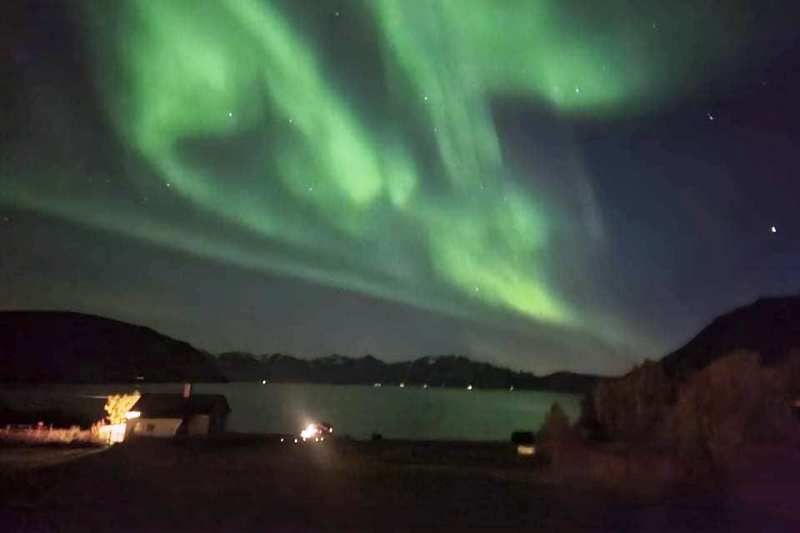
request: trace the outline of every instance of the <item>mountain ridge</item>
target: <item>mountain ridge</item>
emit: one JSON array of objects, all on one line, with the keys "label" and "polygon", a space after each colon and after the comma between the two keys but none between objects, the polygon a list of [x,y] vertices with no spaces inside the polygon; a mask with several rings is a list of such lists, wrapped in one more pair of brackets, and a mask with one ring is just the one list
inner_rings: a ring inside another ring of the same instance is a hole
[{"label": "mountain ridge", "polygon": [[528,372],[512,370],[458,355],[423,356],[412,360],[396,362],[385,362],[369,354],[359,357],[332,354],[314,359],[304,359],[284,354],[267,354],[259,355],[240,352],[226,352],[218,355],[219,367],[230,381],[258,381],[348,384],[414,385],[436,387],[465,387],[471,385],[477,388],[504,389],[510,388],[544,390],[563,392],[585,393],[604,377],[568,372],[556,372],[548,375],[538,376]]},{"label": "mountain ridge", "polygon": [[709,456],[724,461],[720,449],[738,455],[741,451],[740,444],[746,442],[755,447],[765,435],[781,444],[790,443],[800,412],[800,402],[797,395],[800,390],[800,296],[762,298],[721,315],[708,324],[683,346],[657,361],[645,361],[622,376],[600,383],[586,396],[582,406],[581,425],[587,434],[602,440],[611,440],[685,452],[695,459],[705,457],[700,463],[708,464]]},{"label": "mountain ridge", "polygon": [[185,342],[162,334],[150,328],[100,316],[69,311],[0,311],[0,382],[11,383],[112,383],[142,381],[154,382],[189,381],[224,382],[225,378],[217,368],[212,355]]},{"label": "mountain ridge", "polygon": [[779,362],[794,349],[800,349],[800,294],[797,295],[762,297],[749,304],[738,307],[715,318],[684,345],[663,357],[659,361],[667,375],[683,379],[709,365],[717,359],[737,350],[751,351],[759,353],[762,363],[767,366],[771,366]]},{"label": "mountain ridge", "polygon": [[0,311],[0,383],[110,383],[203,381],[210,382],[270,380],[274,382],[348,384],[368,384],[381,383],[456,387],[537,389],[561,392],[584,393],[605,377],[561,372],[539,377],[527,372],[510,370],[457,355],[427,356],[408,361],[387,363],[371,355],[356,357],[332,354],[314,359],[306,359],[284,354],[256,355],[239,351],[215,355],[147,327],[97,315],[68,311],[35,310],[31,311]]},{"label": "mountain ridge", "polygon": [[[158,332],[150,327],[85,313],[41,310],[37,311],[0,311],[0,383],[89,383],[195,381],[219,382],[230,381],[257,381],[347,384],[402,384],[438,387],[517,388],[579,393],[589,392],[599,383],[621,379],[631,373],[615,378],[568,372],[557,372],[542,376],[497,366],[458,355],[430,355],[402,362],[385,362],[371,355],[356,357],[334,354],[312,359],[283,354],[257,355],[245,352],[226,352],[215,355]],[[777,363],[794,348],[800,350],[800,295],[778,297],[765,297],[718,316],[681,347],[656,362],[668,376],[682,380],[736,349],[758,352],[764,365]]]}]

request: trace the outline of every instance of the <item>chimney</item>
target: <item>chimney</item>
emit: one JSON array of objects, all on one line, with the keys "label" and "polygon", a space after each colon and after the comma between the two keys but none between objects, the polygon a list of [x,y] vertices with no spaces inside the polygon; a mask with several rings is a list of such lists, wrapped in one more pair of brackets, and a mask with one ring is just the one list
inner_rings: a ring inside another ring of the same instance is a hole
[{"label": "chimney", "polygon": [[182,393],[183,398],[187,399],[191,397],[191,391],[192,387],[191,383],[185,383],[183,387],[183,395]]}]

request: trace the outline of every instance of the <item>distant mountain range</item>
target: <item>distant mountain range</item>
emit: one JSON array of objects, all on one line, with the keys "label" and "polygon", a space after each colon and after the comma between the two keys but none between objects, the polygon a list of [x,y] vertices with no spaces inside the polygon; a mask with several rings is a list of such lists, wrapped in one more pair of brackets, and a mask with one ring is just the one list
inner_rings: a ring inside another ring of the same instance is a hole
[{"label": "distant mountain range", "polygon": [[[400,383],[457,386],[473,385],[488,388],[510,387],[582,393],[590,390],[604,378],[590,375],[561,372],[541,377],[522,372],[516,372],[456,356],[425,357],[409,362],[387,364],[370,356],[355,359],[336,355],[310,361],[282,355],[261,356],[239,353],[228,353],[219,355],[219,367],[230,380],[245,380],[270,379],[276,381],[302,381],[332,383],[374,383],[396,384]],[[800,296],[762,298],[753,303],[718,317],[681,348],[667,355],[659,362],[667,376],[683,379],[707,366],[717,359],[740,349],[759,353],[763,364],[769,366],[779,363],[794,350],[800,351]]]},{"label": "distant mountain range", "polygon": [[465,387],[471,385],[477,388],[506,389],[510,388],[582,393],[591,389],[600,378],[596,376],[565,372],[561,372],[540,377],[526,372],[517,372],[486,363],[474,361],[462,356],[450,355],[420,357],[412,361],[388,363],[369,355],[358,358],[336,355],[310,360],[279,354],[258,356],[239,352],[223,353],[218,356],[218,366],[230,381],[260,381],[264,379],[275,382],[306,382],[313,383],[426,386],[433,387]]},{"label": "distant mountain range", "polygon": [[471,385],[477,388],[516,388],[581,393],[591,389],[600,378],[595,376],[561,372],[541,377],[473,361],[465,357],[452,355],[422,358],[407,362],[387,363],[371,356],[357,358],[335,355],[309,360],[281,354],[259,356],[236,352],[216,356],[147,328],[96,316],[69,312],[33,311],[1,311],[0,316],[0,383],[94,383],[259,381],[346,384],[427,385],[431,387],[464,387]]},{"label": "distant mountain range", "polygon": [[[147,328],[100,317],[69,312],[29,311],[0,311],[0,383],[88,383],[253,381],[399,385],[439,387],[513,388],[582,393],[590,390],[603,379],[597,376],[564,372],[543,376],[501,368],[454,355],[430,356],[404,362],[388,363],[371,356],[357,358],[335,355],[310,360],[282,354],[264,355],[230,352],[216,356]],[[717,318],[684,346],[663,358],[659,364],[667,375],[682,379],[735,350],[757,351],[766,365],[778,362],[793,350],[800,350],[800,296],[762,299]]]}]

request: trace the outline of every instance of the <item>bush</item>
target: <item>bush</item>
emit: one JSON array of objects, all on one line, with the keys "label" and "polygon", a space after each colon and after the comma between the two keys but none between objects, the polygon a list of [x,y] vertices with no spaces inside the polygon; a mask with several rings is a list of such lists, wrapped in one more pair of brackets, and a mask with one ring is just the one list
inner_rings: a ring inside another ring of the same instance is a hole
[{"label": "bush", "polygon": [[587,401],[592,403],[584,406],[584,418],[596,424],[596,430],[602,430],[610,439],[632,442],[647,440],[653,442],[669,440],[669,435],[665,434],[667,420],[675,398],[675,385],[665,373],[661,365],[657,363],[647,361],[623,377],[615,380],[599,384]]},{"label": "bush", "polygon": [[574,440],[576,436],[575,432],[571,426],[568,418],[559,403],[553,403],[539,431],[538,438],[539,442],[544,443],[559,443]]},{"label": "bush", "polygon": [[595,391],[593,390],[584,395],[581,401],[579,418],[576,425],[576,429],[584,440],[596,442],[605,442],[609,440],[609,436],[605,428],[599,421],[595,408]]},{"label": "bush", "polygon": [[797,446],[798,440],[798,424],[792,412],[791,399],[800,373],[797,358],[791,358],[783,366],[772,368],[762,367],[757,353],[738,352],[720,359],[696,374],[681,388],[676,406],[673,410],[670,425],[676,450],[681,457],[698,467],[706,464],[715,468],[725,469],[744,459],[751,448],[761,445]]}]

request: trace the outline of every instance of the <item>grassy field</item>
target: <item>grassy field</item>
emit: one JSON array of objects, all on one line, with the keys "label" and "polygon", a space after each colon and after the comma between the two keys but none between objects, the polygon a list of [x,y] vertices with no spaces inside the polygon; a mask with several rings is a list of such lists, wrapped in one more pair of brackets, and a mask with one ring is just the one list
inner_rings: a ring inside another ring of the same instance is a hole
[{"label": "grassy field", "polygon": [[649,501],[590,486],[553,482],[547,468],[515,456],[510,445],[381,441],[374,442],[332,441],[311,445],[281,444],[277,438],[244,437],[219,440],[162,441],[142,440],[106,449],[49,447],[30,448],[0,447],[0,520],[5,531],[458,531],[469,529],[555,531],[747,531],[746,517],[733,518],[725,501],[707,494],[699,498],[681,489],[665,499]]}]

